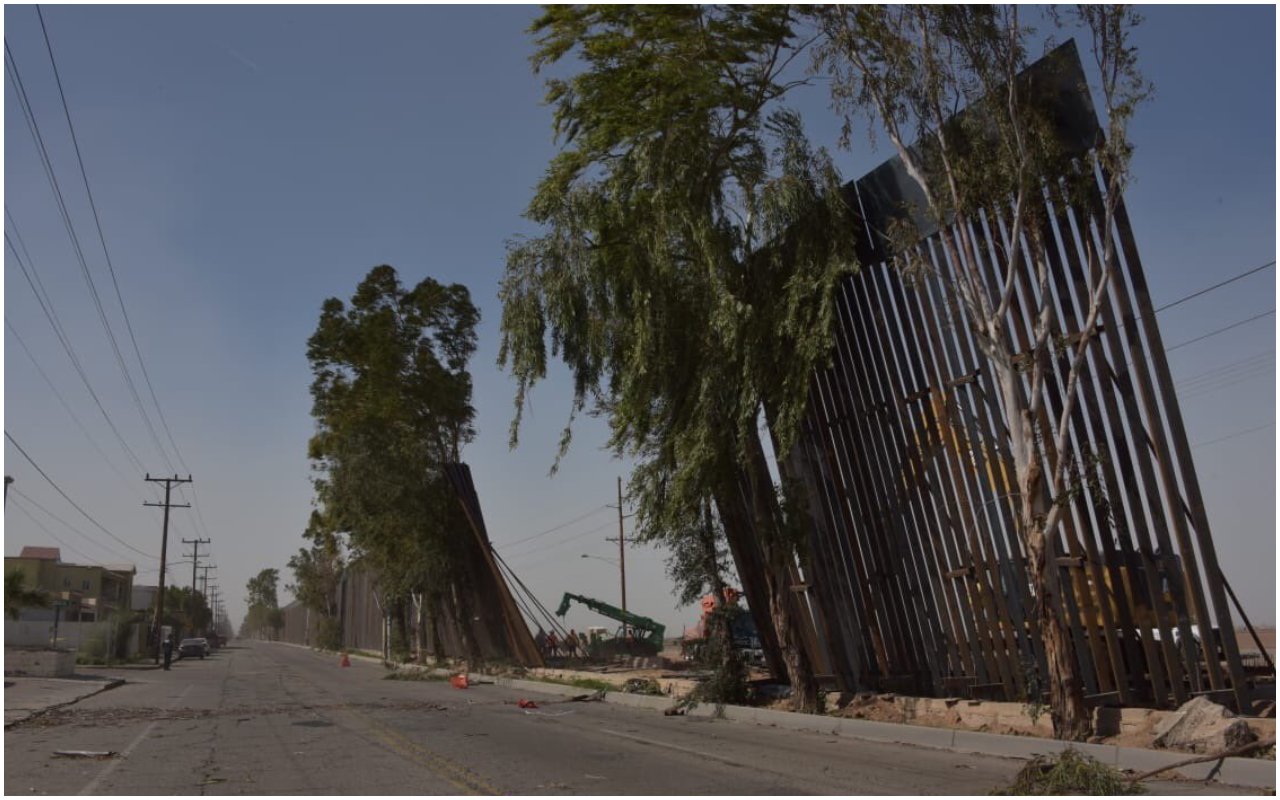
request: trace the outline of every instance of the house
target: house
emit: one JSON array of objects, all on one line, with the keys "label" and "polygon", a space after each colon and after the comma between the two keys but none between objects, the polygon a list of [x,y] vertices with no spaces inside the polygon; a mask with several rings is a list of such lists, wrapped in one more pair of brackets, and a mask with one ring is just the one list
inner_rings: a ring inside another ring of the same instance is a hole
[{"label": "house", "polygon": [[132,608],[132,587],[136,569],[133,565],[82,565],[66,563],[61,560],[59,547],[25,546],[18,557],[5,557],[5,574],[17,568],[23,572],[27,586],[45,591],[52,601],[50,608],[23,608],[18,619],[25,621],[52,620],[56,614],[66,622],[89,622],[102,621],[117,613],[128,613]]}]

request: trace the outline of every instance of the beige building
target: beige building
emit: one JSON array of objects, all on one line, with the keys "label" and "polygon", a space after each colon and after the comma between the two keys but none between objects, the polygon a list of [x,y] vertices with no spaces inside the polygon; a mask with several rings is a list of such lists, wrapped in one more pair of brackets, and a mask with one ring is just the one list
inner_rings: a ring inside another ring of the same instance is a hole
[{"label": "beige building", "polygon": [[[128,613],[131,609],[132,587],[136,569],[133,565],[80,565],[61,562],[59,547],[25,546],[18,557],[5,557],[5,574],[17,568],[24,573],[27,586],[44,590],[60,610],[60,619],[70,622],[90,622],[101,621],[118,612]],[[55,607],[22,609],[19,619],[34,621],[54,618]]]}]

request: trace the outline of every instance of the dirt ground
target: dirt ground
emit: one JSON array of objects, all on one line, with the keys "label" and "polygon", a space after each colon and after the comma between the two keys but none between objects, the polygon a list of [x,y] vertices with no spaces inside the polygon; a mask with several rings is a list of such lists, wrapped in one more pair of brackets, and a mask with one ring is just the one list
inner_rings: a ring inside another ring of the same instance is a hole
[{"label": "dirt ground", "polygon": [[[1267,651],[1274,660],[1276,654],[1276,627],[1254,627],[1257,633]],[[1238,647],[1241,653],[1256,652],[1258,647],[1254,639],[1247,629],[1237,629],[1237,636]]]}]

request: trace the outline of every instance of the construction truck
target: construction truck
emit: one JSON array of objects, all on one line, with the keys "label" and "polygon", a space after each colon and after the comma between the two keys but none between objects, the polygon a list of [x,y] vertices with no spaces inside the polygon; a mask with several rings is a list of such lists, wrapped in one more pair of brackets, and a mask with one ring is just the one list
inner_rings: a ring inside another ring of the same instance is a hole
[{"label": "construction truck", "polygon": [[732,646],[748,664],[762,664],[764,659],[762,644],[752,615],[739,605],[740,592],[732,587],[724,587],[723,598],[718,602],[714,593],[706,594],[700,601],[701,615],[697,624],[692,630],[686,632],[681,642],[681,649],[684,659],[690,662],[701,661],[705,655],[712,617],[719,605],[724,605],[728,617]]},{"label": "construction truck", "polygon": [[592,636],[588,644],[588,655],[593,658],[609,658],[615,655],[626,655],[649,656],[657,655],[662,651],[665,626],[652,619],[629,612],[595,599],[566,592],[556,612],[557,616],[564,617],[574,600],[601,615],[622,623],[613,637]]}]

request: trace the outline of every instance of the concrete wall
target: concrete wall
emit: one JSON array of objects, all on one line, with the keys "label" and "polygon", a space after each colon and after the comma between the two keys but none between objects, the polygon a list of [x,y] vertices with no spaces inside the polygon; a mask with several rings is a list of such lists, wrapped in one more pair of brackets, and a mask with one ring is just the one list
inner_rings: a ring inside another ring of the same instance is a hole
[{"label": "concrete wall", "polygon": [[66,650],[28,649],[12,649],[6,646],[4,658],[5,675],[17,675],[47,677],[69,677],[74,674],[76,655],[74,651]]},{"label": "concrete wall", "polygon": [[[119,626],[128,623],[107,622],[71,622],[61,621],[58,626],[57,646],[75,652],[95,643],[111,641],[118,631]],[[6,647],[49,647],[52,641],[53,621],[14,621],[5,619],[4,640]],[[129,638],[127,656],[137,654],[141,638],[136,630]],[[132,623],[133,628],[143,627],[143,623]]]}]

